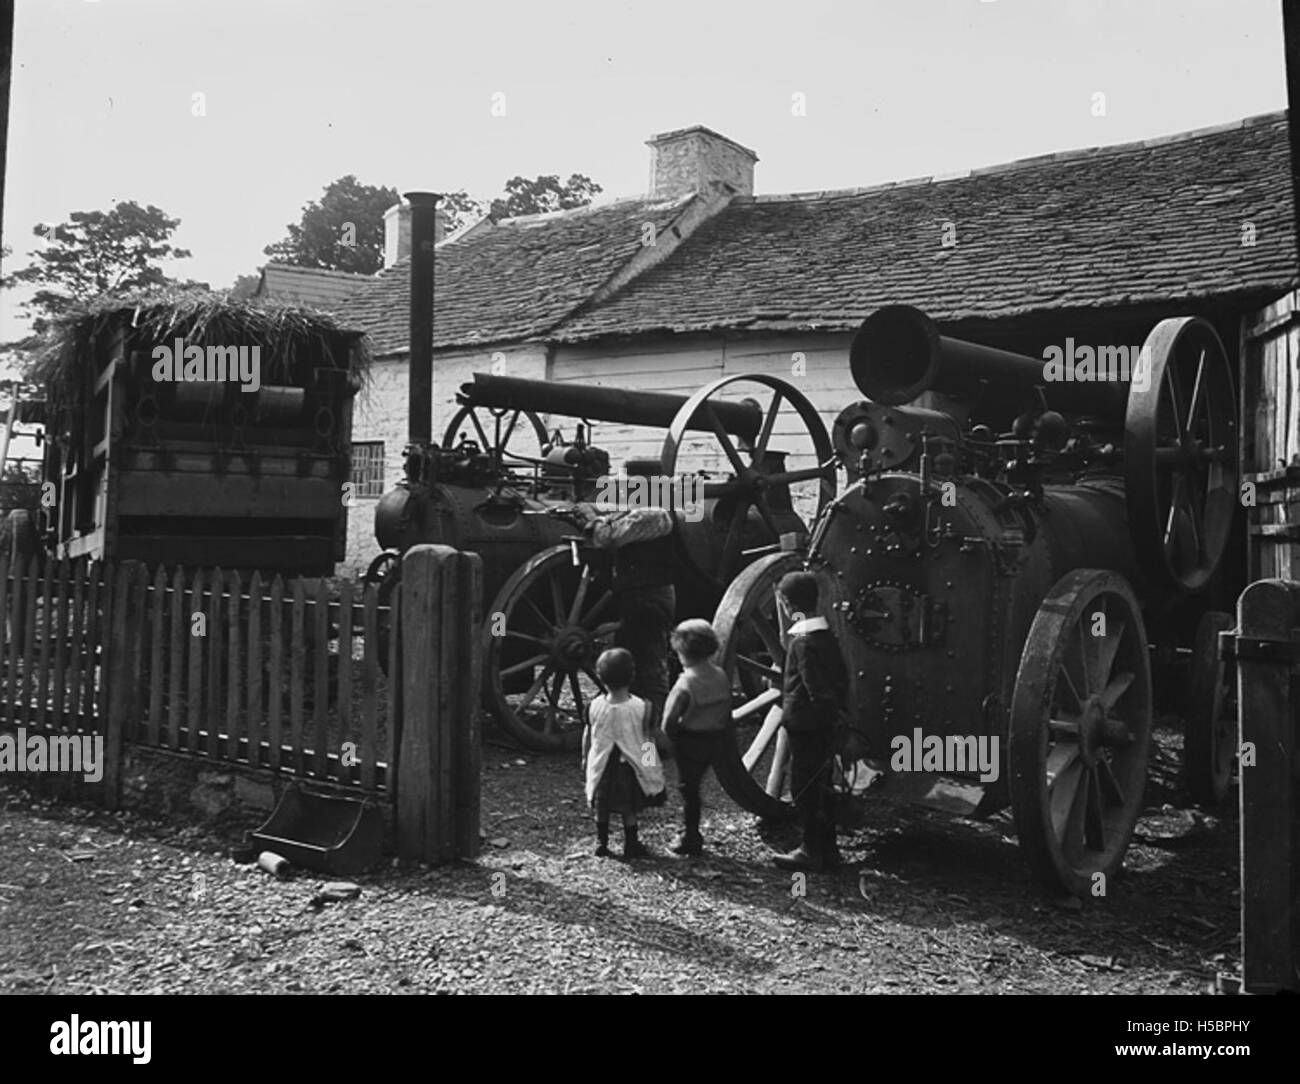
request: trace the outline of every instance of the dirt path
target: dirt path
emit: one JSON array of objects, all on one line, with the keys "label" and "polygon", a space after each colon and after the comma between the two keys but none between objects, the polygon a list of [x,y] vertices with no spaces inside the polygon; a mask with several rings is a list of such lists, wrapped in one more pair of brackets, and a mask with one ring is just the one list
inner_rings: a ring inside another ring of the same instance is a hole
[{"label": "dirt path", "polygon": [[[433,870],[391,868],[359,879],[360,899],[312,906],[324,879],[305,872],[283,883],[227,857],[223,841],[196,830],[38,803],[13,788],[0,792],[0,992],[687,992],[1204,992],[1216,973],[1238,968],[1236,818],[1164,811],[1139,827],[1156,835],[1181,822],[1182,838],[1136,843],[1108,898],[1068,911],[1041,897],[1030,882],[1004,815],[982,825],[881,802],[868,828],[841,841],[852,866],[836,875],[807,878],[806,896],[766,859],[770,849],[752,819],[715,788],[707,795],[704,827],[711,850],[701,859],[654,858],[630,866],[592,856],[593,832],[583,811],[576,757],[537,759],[490,746],[485,754],[484,853],[480,864]],[[1178,736],[1161,732],[1146,795],[1150,811],[1181,800],[1175,778]],[[642,836],[663,855],[676,829],[676,803],[652,813]],[[783,848],[794,842],[785,831],[768,841]]]}]

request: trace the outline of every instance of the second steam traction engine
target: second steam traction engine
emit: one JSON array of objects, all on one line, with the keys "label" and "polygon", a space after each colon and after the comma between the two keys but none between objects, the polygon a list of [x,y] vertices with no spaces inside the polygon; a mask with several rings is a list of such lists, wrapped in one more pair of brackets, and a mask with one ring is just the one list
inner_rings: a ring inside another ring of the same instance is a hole
[{"label": "second steam traction engine", "polygon": [[[910,761],[889,776],[883,791],[963,814],[986,815],[1011,805],[1022,847],[1043,883],[1079,895],[1119,867],[1141,808],[1155,693],[1151,656],[1169,658],[1224,557],[1237,504],[1236,411],[1231,369],[1212,325],[1196,317],[1162,321],[1148,337],[1130,383],[1045,383],[1043,361],[942,337],[924,313],[896,305],[868,317],[853,341],[850,360],[855,383],[868,399],[843,409],[834,428],[835,447],[852,483],[820,516],[806,554],[772,554],[747,567],[732,584],[716,615],[725,662],[738,694],[736,742],[719,774],[732,796],[756,813],[777,814],[786,805],[778,711],[770,685],[784,658],[773,587],[784,573],[802,566],[816,571],[853,680],[840,761],[851,789],[854,763],[869,756],[889,764],[892,750],[927,737],[965,755],[980,742],[999,751],[997,770],[981,777],[971,758],[966,770],[917,770]],[[1221,797],[1231,771],[1234,735],[1225,719],[1193,703],[1186,747],[1194,790]],[[1214,669],[1213,639],[1224,615],[1203,614],[1192,664]]]}]

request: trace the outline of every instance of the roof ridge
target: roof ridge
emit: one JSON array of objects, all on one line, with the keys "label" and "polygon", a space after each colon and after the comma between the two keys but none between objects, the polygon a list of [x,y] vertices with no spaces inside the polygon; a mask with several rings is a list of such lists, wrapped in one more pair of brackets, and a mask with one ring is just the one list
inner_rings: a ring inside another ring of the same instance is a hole
[{"label": "roof ridge", "polygon": [[318,274],[368,280],[373,279],[374,275],[361,272],[351,272],[330,268],[311,268],[272,260],[263,266],[263,270],[272,267],[279,269],[308,274]]},{"label": "roof ridge", "polygon": [[1221,124],[1123,143],[1072,149],[1021,158],[993,165],[850,188],[788,193],[777,193],[736,197],[735,204],[789,202],[807,202],[822,199],[847,198],[897,188],[914,187],[1018,170],[1048,163],[1109,156],[1189,141],[1286,120],[1286,109],[1252,116]]},{"label": "roof ridge", "polygon": [[638,203],[666,207],[687,203],[697,193],[688,193],[682,196],[671,198],[658,198],[648,195],[628,196],[584,205],[580,207],[503,218],[496,221],[498,227],[513,224],[527,224],[570,216],[576,217],[585,214],[591,214],[613,209],[620,209],[625,205]]}]

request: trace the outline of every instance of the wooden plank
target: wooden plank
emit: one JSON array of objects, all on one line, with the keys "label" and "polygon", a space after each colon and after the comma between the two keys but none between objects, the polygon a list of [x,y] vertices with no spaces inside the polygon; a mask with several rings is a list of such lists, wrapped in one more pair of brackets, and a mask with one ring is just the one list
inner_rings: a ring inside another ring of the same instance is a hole
[{"label": "wooden plank", "polygon": [[284,603],[284,586],[282,578],[277,575],[272,581],[269,606],[269,652],[268,669],[269,685],[268,718],[269,766],[271,770],[278,773],[281,765],[282,724],[284,669],[283,607]]},{"label": "wooden plank", "polygon": [[8,725],[15,725],[17,708],[20,698],[19,677],[24,651],[24,638],[22,634],[25,624],[24,595],[26,588],[26,570],[17,559],[12,568],[12,586],[10,606],[10,629],[14,634],[10,643],[5,703],[5,720]]},{"label": "wooden plank", "polygon": [[119,359],[118,355],[113,355],[95,380],[93,387],[94,396],[98,397],[113,379],[116,373]]},{"label": "wooden plank", "polygon": [[12,595],[9,584],[10,559],[7,553],[0,552],[0,690],[3,694],[0,698],[0,703],[8,703],[12,698],[11,688],[6,683],[6,656],[11,654],[16,644],[11,633],[9,605]]},{"label": "wooden plank", "polygon": [[462,584],[458,575],[458,552],[451,550],[443,554],[435,583],[438,595],[431,600],[430,610],[437,615],[433,647],[437,654],[438,684],[436,690],[437,708],[432,718],[433,731],[430,737],[434,750],[433,799],[436,808],[434,838],[437,858],[441,861],[451,861],[455,856],[454,816],[456,783],[453,750],[454,731],[462,722],[458,715],[460,705],[459,684],[465,680],[462,664],[462,646],[459,642],[460,614],[464,605]]},{"label": "wooden plank", "polygon": [[[380,755],[377,730],[379,652],[377,612],[378,604],[378,586],[371,583],[363,588],[362,602],[363,614],[363,650],[360,784],[363,790],[373,793],[377,783],[375,767]],[[390,714],[388,730],[392,730],[392,718]]]},{"label": "wooden plank", "polygon": [[314,776],[322,779],[328,777],[328,756],[329,750],[328,727],[329,693],[328,681],[329,639],[328,615],[329,611],[329,589],[326,580],[322,578],[317,581],[314,593],[313,620],[313,724]]},{"label": "wooden plank", "polygon": [[178,565],[173,575],[167,601],[169,619],[167,640],[169,656],[168,677],[167,747],[173,750],[180,749],[180,729],[183,710],[183,683],[185,643],[189,630],[185,612],[184,574],[182,567]]},{"label": "wooden plank", "polygon": [[109,786],[108,762],[122,757],[124,742],[124,727],[130,688],[129,660],[130,590],[138,565],[130,564],[109,571],[116,574],[116,580],[105,596],[107,637],[103,647],[103,688],[107,693],[104,734],[104,805],[114,809],[115,803]]},{"label": "wooden plank", "polygon": [[419,544],[408,549],[402,559],[400,584],[396,592],[404,597],[401,633],[404,660],[401,741],[398,760],[397,801],[397,844],[399,856],[425,861],[440,861],[437,792],[440,752],[438,735],[442,727],[446,681],[441,671],[443,661],[437,625],[443,613],[440,604],[442,565],[448,547]]},{"label": "wooden plank", "polygon": [[[1249,992],[1262,993],[1297,988],[1297,970],[1300,966],[1300,937],[1294,901],[1300,889],[1300,802],[1295,769],[1298,705],[1291,700],[1294,682],[1286,664],[1240,658],[1237,667],[1241,743],[1253,745],[1255,764],[1241,766],[1240,808],[1242,952],[1244,985]],[[1300,615],[1300,585],[1261,580],[1248,586],[1238,601],[1238,635],[1288,641]]]},{"label": "wooden plank", "polygon": [[112,622],[117,578],[120,572],[120,567],[101,561],[101,580],[99,594],[100,612],[97,616],[97,638],[94,642],[98,659],[97,680],[95,691],[95,712],[98,732],[107,735],[108,722],[110,713],[110,698],[113,687],[109,669],[111,657],[113,628]]},{"label": "wooden plank", "polygon": [[[116,468],[110,455],[103,460],[97,482],[97,509],[96,522],[102,537],[102,553],[106,559],[126,559],[117,554],[116,545],[118,531]],[[120,381],[111,381],[106,388],[105,417],[104,429],[115,441],[120,437],[122,429],[122,394]]]},{"label": "wooden plank", "polygon": [[331,527],[327,521],[321,520],[322,535],[272,535],[207,537],[168,534],[122,535],[117,543],[120,559],[136,559],[151,565],[170,560],[178,560],[187,567],[251,567],[288,572],[307,570],[303,574],[329,575],[333,572]]},{"label": "wooden plank", "polygon": [[36,631],[36,615],[40,601],[41,581],[38,559],[34,554],[29,565],[27,581],[27,607],[22,672],[22,686],[20,694],[21,722],[29,723],[33,720],[32,703],[36,673],[36,662],[38,655]]},{"label": "wooden plank", "polygon": [[227,759],[235,760],[239,744],[239,733],[242,715],[242,703],[246,686],[241,673],[241,600],[242,585],[238,571],[232,571],[228,577],[227,612],[228,634],[227,651],[226,732],[224,754]]},{"label": "wooden plank", "polygon": [[1242,318],[1246,325],[1245,336],[1250,340],[1255,340],[1268,335],[1277,327],[1282,326],[1300,317],[1300,290],[1285,295],[1251,316]]},{"label": "wooden plank", "polygon": [[230,473],[202,478],[158,472],[123,471],[118,474],[118,516],[215,516],[285,518],[334,518],[340,510],[339,487],[334,478],[324,478],[251,475]]},{"label": "wooden plank", "polygon": [[129,612],[131,616],[127,711],[123,739],[137,739],[141,731],[140,720],[145,710],[144,689],[144,678],[146,642],[144,634],[147,626],[148,582],[147,569],[143,564],[133,563],[134,572],[130,588]]},{"label": "wooden plank", "polygon": [[[123,447],[121,451],[121,468],[123,472],[166,472],[173,476],[195,476],[191,481],[206,481],[216,473],[217,456],[211,451],[212,444],[206,441],[169,444],[166,452],[137,447]],[[299,453],[286,454],[284,448],[271,446],[267,451],[256,454],[257,474],[267,478],[284,478],[297,480],[302,477]],[[336,481],[340,475],[337,456],[309,456],[306,477]],[[254,457],[250,446],[248,453],[232,452],[225,460],[227,470],[245,471]],[[190,451],[182,450],[190,446],[197,450]]]},{"label": "wooden plank", "polygon": [[1265,340],[1261,345],[1258,392],[1254,407],[1253,427],[1255,439],[1255,468],[1260,471],[1275,469],[1277,465],[1273,453],[1273,423],[1276,392],[1275,385],[1278,353],[1280,345],[1276,340]]},{"label": "wooden plank", "polygon": [[456,637],[462,651],[457,712],[453,722],[455,729],[454,758],[452,769],[455,787],[453,853],[457,858],[476,859],[480,853],[481,809],[481,702],[483,651],[479,650],[483,602],[483,570],[481,556],[471,553],[461,553],[456,557],[457,577],[463,592]]},{"label": "wooden plank", "polygon": [[1284,436],[1283,447],[1280,454],[1288,466],[1294,463],[1300,462],[1300,405],[1300,329],[1291,328],[1287,336],[1290,347],[1288,378],[1289,382],[1288,413],[1284,426]]},{"label": "wooden plank", "polygon": [[218,566],[211,574],[207,616],[206,635],[207,672],[205,725],[207,738],[204,751],[206,755],[215,759],[220,756],[219,733],[221,729],[221,704],[224,691],[223,642],[223,591],[225,580],[223,570]]},{"label": "wooden plank", "polygon": [[51,635],[48,626],[52,623],[53,659],[51,718],[51,726],[63,730],[66,694],[65,684],[69,651],[68,634],[68,601],[71,573],[67,560],[59,563],[56,575],[57,589],[52,622],[47,614],[47,635]]},{"label": "wooden plank", "polygon": [[1286,429],[1290,414],[1291,374],[1295,352],[1293,336],[1289,333],[1279,339],[1276,357],[1274,416],[1272,420],[1274,428],[1273,433],[1273,447],[1274,465],[1285,466],[1287,461],[1287,449],[1289,442],[1289,435]]},{"label": "wooden plank", "polygon": [[148,647],[149,652],[148,705],[143,727],[145,741],[152,748],[159,747],[163,710],[163,696],[166,679],[164,646],[166,641],[166,628],[164,618],[167,587],[166,569],[160,564],[156,570],[149,594],[149,617],[147,623]]},{"label": "wooden plank", "polygon": [[300,777],[305,774],[305,767],[303,723],[303,710],[305,675],[305,654],[304,631],[306,601],[304,581],[299,577],[294,579],[292,597],[290,687],[290,741],[294,751],[294,774]]},{"label": "wooden plank", "polygon": [[[388,609],[389,633],[387,682],[388,700],[386,705],[387,719],[387,743],[385,763],[389,765],[388,786],[390,793],[395,794],[397,786],[397,772],[401,754],[401,737],[403,728],[404,712],[403,688],[404,682],[403,660],[404,652],[401,627],[402,615],[401,588],[393,592]],[[378,619],[383,620],[382,610]]]},{"label": "wooden plank", "polygon": [[194,573],[186,622],[185,638],[187,646],[189,682],[187,700],[187,722],[186,749],[192,753],[197,753],[201,711],[203,703],[203,665],[205,641],[195,633],[203,625],[195,619],[203,615],[203,597],[204,575],[202,568],[197,568]]},{"label": "wooden plank", "polygon": [[146,583],[144,567],[137,563],[126,563],[117,570],[117,580],[113,591],[110,625],[111,635],[106,654],[104,685],[111,690],[106,719],[103,769],[104,802],[108,809],[117,809],[120,799],[121,770],[129,718],[137,694],[143,595],[141,589]]},{"label": "wooden plank", "polygon": [[255,753],[258,743],[264,738],[262,705],[263,689],[263,661],[262,616],[264,606],[263,585],[260,572],[255,570],[249,584],[248,621],[248,673],[246,715],[246,726],[250,749],[250,763],[255,767],[259,766]]},{"label": "wooden plank", "polygon": [[83,689],[79,707],[81,715],[90,717],[95,721],[92,730],[99,732],[102,721],[96,714],[97,692],[100,684],[98,676],[102,654],[103,630],[102,611],[106,604],[103,588],[104,567],[102,563],[81,561],[80,564],[86,568],[86,599],[83,638],[85,664],[83,676]]},{"label": "wooden plank", "polygon": [[[357,744],[358,753],[360,749],[353,727],[352,694],[353,638],[352,626],[354,606],[354,586],[350,580],[344,580],[340,586],[340,593],[338,613],[338,655],[337,706],[341,741]],[[351,783],[355,770],[345,764],[345,757],[339,756],[339,782]],[[371,751],[367,751],[362,755],[369,756]]]},{"label": "wooden plank", "polygon": [[47,561],[42,581],[41,594],[40,647],[36,686],[36,725],[43,728],[49,726],[50,661],[53,644],[52,627],[52,595],[57,566],[55,561]]}]

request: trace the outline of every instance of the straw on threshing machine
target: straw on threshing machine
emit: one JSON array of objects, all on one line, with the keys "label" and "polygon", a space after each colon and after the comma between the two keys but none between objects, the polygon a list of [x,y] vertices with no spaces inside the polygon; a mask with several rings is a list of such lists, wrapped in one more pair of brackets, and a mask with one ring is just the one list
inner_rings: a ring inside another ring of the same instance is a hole
[{"label": "straw on threshing machine", "polygon": [[[679,524],[677,597],[680,617],[709,615],[733,576],[758,555],[778,548],[781,535],[806,536],[810,519],[835,495],[835,470],[829,437],[813,405],[791,385],[770,376],[724,377],[689,397],[527,380],[481,373],[460,389],[461,410],[452,418],[440,445],[432,442],[433,217],[437,196],[412,192],[412,242],[409,435],[404,480],[378,502],[374,531],[383,551],[372,563],[366,578],[393,585],[403,551],[417,543],[438,542],[482,555],[484,583],[485,699],[505,728],[524,744],[539,751],[577,747],[586,703],[598,690],[594,660],[611,641],[618,623],[607,556],[579,544],[563,506],[597,497],[599,481],[610,474],[609,455],[588,441],[594,421],[664,430],[657,468],[664,479],[688,473],[688,460],[725,465],[701,482],[702,516],[672,508]],[[572,444],[548,433],[538,414],[569,417],[579,422]],[[799,449],[805,462],[788,470],[785,455],[771,444],[774,438]],[[520,438],[538,445],[522,450]],[[754,395],[735,399],[740,388]]]},{"label": "straw on threshing machine", "polygon": [[[1120,866],[1141,807],[1157,689],[1152,661],[1172,666],[1227,546],[1238,498],[1236,405],[1230,364],[1212,326],[1199,318],[1164,319],[1148,336],[1132,383],[1044,383],[1044,361],[939,336],[934,323],[916,309],[893,305],[866,319],[849,354],[853,379],[867,399],[844,408],[834,426],[835,447],[852,484],[821,513],[805,552],[762,555],[732,582],[714,618],[737,695],[735,738],[718,771],[732,798],[756,813],[779,816],[788,806],[777,697],[784,649],[773,586],[785,572],[804,566],[817,572],[850,670],[851,706],[841,746],[842,792],[854,791],[854,767],[871,757],[897,766],[877,792],[979,817],[1011,807],[1023,851],[1041,882],[1057,891],[1085,894]],[[1197,686],[1188,715],[1187,770],[1198,793],[1221,797],[1232,768],[1236,729],[1214,637],[1232,618],[1210,610],[1201,614],[1189,665]],[[1000,752],[995,781],[974,771],[975,742],[997,738]],[[872,788],[841,804],[859,815]],[[918,760],[917,742],[939,758]]]},{"label": "straw on threshing machine", "polygon": [[[178,575],[212,577],[219,568],[224,590],[231,574],[317,578],[330,577],[345,548],[352,401],[367,362],[360,333],[343,329],[325,314],[290,306],[258,305],[199,290],[104,296],[60,318],[32,373],[44,396],[21,404],[21,421],[43,427],[39,503],[32,544],[40,558],[72,562],[143,562],[152,576],[176,569]],[[314,626],[303,633],[308,651],[327,650]]]},{"label": "straw on threshing machine", "polygon": [[[107,297],[62,321],[55,343],[38,363],[38,379],[46,386],[46,401],[24,404],[24,419],[45,425],[40,532],[45,549],[56,558],[143,562],[149,566],[209,567],[311,576],[330,576],[346,542],[345,484],[350,476],[351,406],[366,359],[359,334],[340,328],[326,315],[287,307],[263,307],[198,292],[122,298]],[[159,347],[176,354],[172,379],[157,380]],[[257,357],[257,388],[237,375],[251,370]]]}]

